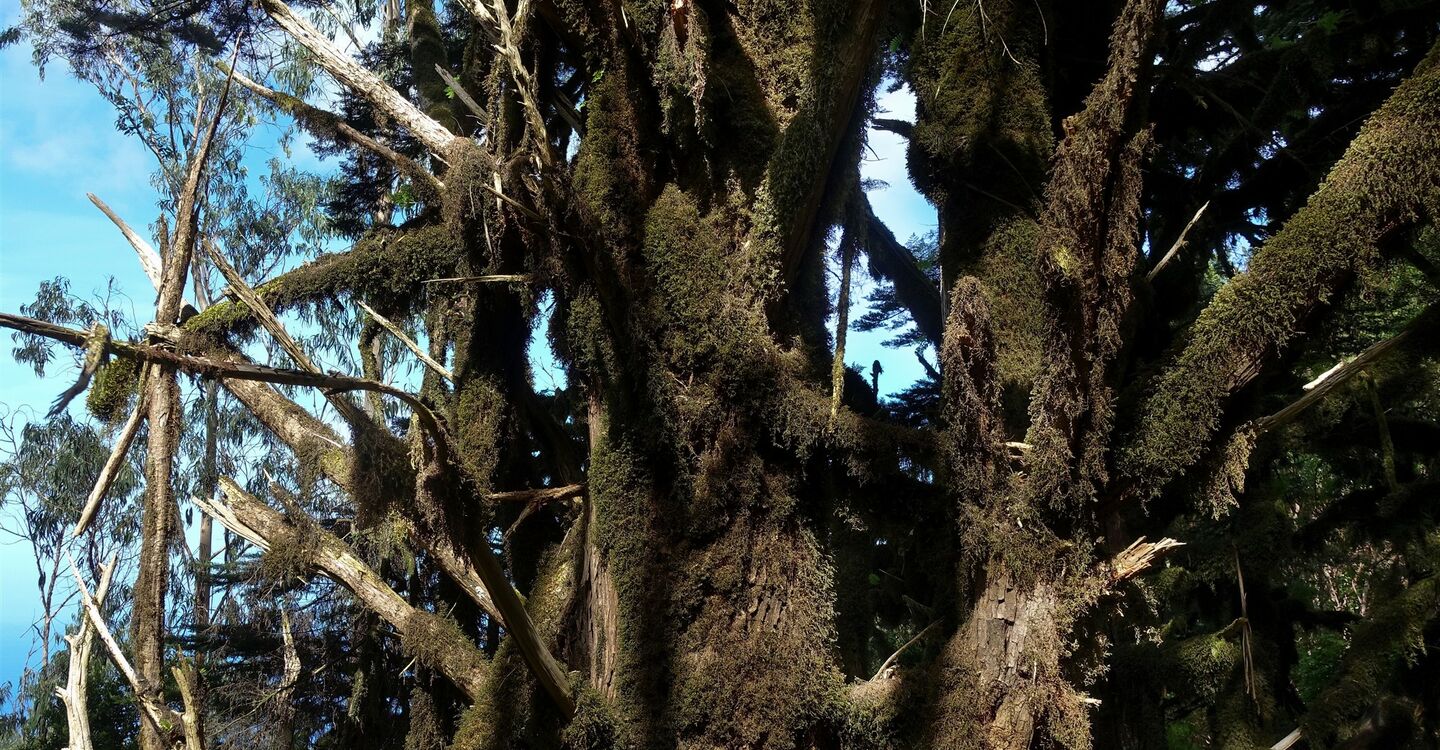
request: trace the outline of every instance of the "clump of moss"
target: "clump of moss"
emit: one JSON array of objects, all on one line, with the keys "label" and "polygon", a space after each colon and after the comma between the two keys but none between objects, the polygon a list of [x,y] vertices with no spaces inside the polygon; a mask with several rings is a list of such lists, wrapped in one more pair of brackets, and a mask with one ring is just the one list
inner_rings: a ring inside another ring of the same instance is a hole
[{"label": "clump of moss", "polygon": [[[939,207],[948,233],[940,254],[947,278],[958,278],[958,269],[981,252],[984,239],[992,230],[1036,200],[1054,144],[1047,95],[1037,62],[1041,46],[1039,7],[1022,0],[987,1],[982,8],[968,3],[957,6],[942,25],[930,24],[923,35],[913,41],[906,77],[916,96],[916,121],[909,147],[910,170],[920,190]],[[983,185],[983,191],[973,190],[972,185]]]},{"label": "clump of moss", "polygon": [[290,535],[271,539],[271,547],[263,553],[260,560],[259,573],[262,578],[280,584],[284,584],[297,577],[304,578],[313,570],[313,562],[321,540],[321,530],[313,523],[301,518]]},{"label": "clump of moss", "polygon": [[[753,514],[730,528],[691,559],[689,575],[699,577],[687,591],[715,593],[706,596],[679,638],[680,662],[675,665],[675,723],[682,738],[702,746],[767,748],[785,750],[795,747],[805,731],[825,718],[829,693],[841,682],[829,652],[834,636],[831,609],[832,575],[810,533],[800,529],[772,526],[773,521]],[[727,576],[712,575],[710,571],[724,571],[728,565],[734,572]],[[737,679],[749,687],[742,692],[733,689]],[[686,600],[683,590],[676,600]]]},{"label": "clump of moss", "polygon": [[639,230],[632,218],[643,213],[643,203],[649,195],[650,175],[640,147],[639,119],[627,87],[626,75],[623,70],[605,71],[589,93],[586,109],[586,131],[575,160],[573,184],[583,206],[596,218],[607,237],[613,240],[632,238]]},{"label": "clump of moss", "polygon": [[114,357],[99,369],[94,376],[86,396],[86,406],[92,415],[110,425],[120,424],[128,415],[129,407],[138,390],[139,376],[139,366],[133,359]]},{"label": "clump of moss", "polygon": [[401,633],[404,652],[430,668],[455,677],[464,676],[456,681],[478,684],[482,676],[487,673],[489,663],[470,638],[452,618],[414,608],[406,617]]},{"label": "clump of moss", "polygon": [[942,403],[945,425],[942,435],[942,450],[950,476],[948,484],[957,495],[973,500],[982,498],[994,489],[998,469],[1003,466],[1004,456],[1000,454],[1004,431],[1000,419],[1000,382],[996,359],[996,338],[991,329],[990,310],[978,279],[967,277],[958,281],[953,288],[949,313],[940,354],[941,362],[947,376],[942,385]]},{"label": "clump of moss", "polygon": [[489,378],[471,376],[456,390],[452,424],[452,436],[459,458],[470,477],[483,486],[489,484],[499,460],[501,446],[511,427],[506,416],[511,413],[505,396],[498,384]]},{"label": "clump of moss", "polygon": [[557,357],[568,366],[581,372],[597,376],[613,375],[620,372],[620,360],[609,331],[603,309],[593,287],[584,284],[552,318],[550,336]]},{"label": "clump of moss", "polygon": [[622,750],[631,746],[628,742],[624,741],[622,728],[610,705],[600,694],[590,687],[582,685],[575,688],[576,713],[561,734],[562,747],[566,750]]},{"label": "clump of moss", "polygon": [[443,750],[446,743],[433,699],[428,691],[417,686],[412,688],[409,703],[409,726],[405,737],[404,750]]},{"label": "clump of moss", "polygon": [[1027,394],[1040,369],[1040,357],[1044,334],[1043,287],[1038,271],[1039,226],[1033,219],[1018,217],[1001,224],[988,238],[983,255],[972,268],[987,298],[995,332],[998,372],[1002,388]]},{"label": "clump of moss", "polygon": [[445,224],[455,236],[457,243],[468,241],[483,245],[483,232],[477,230],[488,206],[493,205],[496,199],[485,190],[495,173],[495,166],[487,154],[475,143],[468,141],[459,141],[450,151],[448,157],[450,164],[445,173],[445,193],[442,209],[442,216]]},{"label": "clump of moss", "polygon": [[693,199],[674,185],[667,185],[646,214],[642,248],[643,258],[655,286],[651,311],[661,332],[660,346],[672,368],[682,372],[705,371],[723,362],[733,369],[750,366],[760,358],[753,345],[762,339],[763,321],[757,306],[735,290],[735,263],[728,251],[726,227],[717,215],[703,217]]}]

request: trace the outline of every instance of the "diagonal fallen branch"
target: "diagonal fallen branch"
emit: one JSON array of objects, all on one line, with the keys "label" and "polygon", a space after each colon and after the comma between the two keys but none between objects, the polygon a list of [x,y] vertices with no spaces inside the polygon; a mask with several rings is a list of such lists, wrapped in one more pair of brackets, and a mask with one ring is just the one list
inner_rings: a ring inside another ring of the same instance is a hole
[{"label": "diagonal fallen branch", "polygon": [[1207,200],[1197,211],[1185,226],[1171,247],[1155,266],[1147,273],[1146,282],[1151,283],[1161,271],[1176,255],[1185,245],[1188,236],[1191,230],[1198,222],[1210,204]]},{"label": "diagonal fallen branch", "polygon": [[1434,328],[1440,321],[1440,302],[1429,306],[1395,335],[1372,345],[1348,361],[1341,362],[1303,387],[1305,393],[1277,412],[1256,420],[1253,424],[1253,430],[1257,435],[1288,423],[1319,401],[1323,399],[1332,391],[1366,369],[1373,363],[1406,344],[1409,340],[1419,337],[1421,331]]},{"label": "diagonal fallen branch", "polygon": [[372,72],[362,67],[334,45],[328,38],[281,0],[260,0],[260,5],[272,19],[296,41],[312,53],[316,62],[333,76],[407,129],[436,155],[445,158],[459,138],[438,122],[425,114],[416,106]]},{"label": "diagonal fallen branch", "polygon": [[[90,729],[88,710],[88,678],[90,658],[96,631],[88,617],[82,616],[77,633],[64,636],[69,648],[69,662],[65,686],[56,686],[54,692],[64,705],[67,721],[69,750],[94,750]],[[116,556],[112,554],[110,560],[102,567],[100,579],[95,596],[98,604],[103,604],[108,592],[113,572],[116,566]]]},{"label": "diagonal fallen branch", "polygon": [[362,301],[357,300],[357,304],[377,323],[387,330],[414,354],[424,364],[448,381],[454,382],[454,375],[449,369],[431,357],[397,325],[374,310]]},{"label": "diagonal fallen branch", "polygon": [[145,377],[150,370],[146,367],[137,391],[138,395],[135,407],[120,431],[115,444],[95,483],[73,531],[72,536],[77,537],[84,533],[95,516],[124,463],[147,409]]},{"label": "diagonal fallen branch", "polygon": [[[227,528],[263,550],[276,546],[306,550],[308,564],[347,588],[367,607],[396,629],[412,648],[424,649],[428,665],[445,675],[472,700],[478,700],[483,693],[490,662],[472,642],[457,638],[445,643],[430,642],[438,635],[446,635],[441,616],[414,608],[356,555],[350,547],[333,534],[317,527],[302,531],[297,525],[246,492],[228,478],[220,478],[220,487],[225,500],[194,498],[197,505]],[[301,541],[302,532],[310,538]]]},{"label": "diagonal fallen branch", "polygon": [[[248,362],[184,354],[157,345],[111,340],[107,347],[109,353],[144,363],[157,363],[170,366],[197,375],[222,379],[237,379],[281,385],[308,386],[333,392],[356,391],[372,391],[395,397],[411,407],[419,415],[424,426],[436,433],[443,433],[443,426],[438,416],[417,396],[401,389],[380,382],[333,373],[327,374],[264,366]],[[0,313],[0,326],[53,339],[74,346],[85,346],[86,332],[27,317]]]},{"label": "diagonal fallen branch", "polygon": [[[106,204],[94,194],[86,193],[89,200],[116,225],[136,253],[142,268],[158,293],[162,283],[162,258],[152,245],[131,228],[125,221]],[[193,309],[189,302],[182,300],[182,308],[189,306]]]}]

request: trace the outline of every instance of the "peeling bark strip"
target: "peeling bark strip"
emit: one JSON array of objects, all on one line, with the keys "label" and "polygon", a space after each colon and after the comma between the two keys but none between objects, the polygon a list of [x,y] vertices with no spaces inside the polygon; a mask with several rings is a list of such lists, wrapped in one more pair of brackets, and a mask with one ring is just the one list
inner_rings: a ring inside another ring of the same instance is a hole
[{"label": "peeling bark strip", "polygon": [[399,631],[407,649],[449,679],[473,701],[483,697],[489,661],[452,622],[436,614],[414,608],[392,589],[339,538],[319,527],[301,528],[241,489],[229,478],[222,477],[219,482],[226,501],[195,499],[200,508],[232,531],[264,550],[282,546],[305,555],[308,563],[346,587],[369,609]]},{"label": "peeling bark strip", "polygon": [[1201,314],[1150,388],[1119,456],[1119,466],[1130,485],[1127,496],[1142,499],[1157,495],[1169,480],[1200,458],[1217,428],[1229,397],[1252,379],[1293,339],[1306,315],[1327,301],[1345,278],[1376,259],[1376,244],[1390,231],[1417,222],[1424,212],[1440,212],[1440,88],[1440,52],[1437,48],[1374,114],[1307,204],[1254,254],[1246,271],[1224,286]]}]

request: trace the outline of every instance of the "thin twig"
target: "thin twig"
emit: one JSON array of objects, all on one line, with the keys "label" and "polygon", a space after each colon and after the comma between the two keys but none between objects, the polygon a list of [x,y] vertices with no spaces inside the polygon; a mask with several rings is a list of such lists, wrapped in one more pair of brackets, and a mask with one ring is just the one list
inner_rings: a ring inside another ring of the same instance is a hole
[{"label": "thin twig", "polygon": [[878,680],[884,675],[886,671],[898,658],[902,653],[912,645],[917,642],[931,630],[939,624],[941,620],[936,620],[927,626],[888,657],[871,679],[872,682]]},{"label": "thin twig", "polygon": [[1189,233],[1199,220],[1209,205],[1208,201],[1201,206],[1190,220],[1167,252],[1161,259],[1147,274],[1146,279],[1147,283],[1151,283],[1161,271],[1185,245]]}]

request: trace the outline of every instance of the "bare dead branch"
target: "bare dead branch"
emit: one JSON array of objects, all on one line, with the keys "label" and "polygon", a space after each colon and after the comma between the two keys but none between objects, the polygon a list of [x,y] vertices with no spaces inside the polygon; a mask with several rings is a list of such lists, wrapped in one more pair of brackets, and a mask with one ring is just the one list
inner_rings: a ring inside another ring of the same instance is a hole
[{"label": "bare dead branch", "polygon": [[546,504],[581,496],[586,492],[586,484],[578,483],[559,487],[491,493],[486,497],[493,502],[520,502]]},{"label": "bare dead branch", "polygon": [[[68,730],[68,750],[95,750],[91,736],[88,711],[88,678],[90,658],[96,631],[88,617],[81,616],[78,633],[65,635],[70,654],[65,687],[56,686],[55,693],[61,700],[65,708]],[[98,605],[104,603],[118,558],[113,553],[111,558],[101,569],[101,575],[95,596]]]},{"label": "bare dead branch", "polygon": [[397,325],[378,313],[362,301],[357,300],[357,304],[377,323],[396,338],[424,364],[448,381],[454,382],[454,375],[450,370],[431,357]]},{"label": "bare dead branch", "polygon": [[1339,363],[1322,375],[1304,386],[1306,393],[1275,413],[1261,418],[1252,424],[1257,435],[1288,423],[1319,401],[1323,399],[1332,391],[1366,369],[1376,361],[1406,344],[1410,340],[1417,337],[1419,332],[1433,327],[1440,316],[1440,304],[1432,304],[1397,334],[1370,346],[1352,359]]},{"label": "bare dead branch", "polygon": [[452,74],[437,63],[434,67],[437,73],[460,101],[484,124],[488,124],[489,119],[487,113]]},{"label": "bare dead branch", "polygon": [[1197,211],[1185,226],[1171,247],[1155,266],[1147,274],[1146,279],[1147,283],[1151,283],[1165,266],[1169,263],[1184,246],[1189,233],[1198,222],[1209,205],[1207,200]]},{"label": "bare dead branch", "polygon": [[533,281],[533,277],[528,274],[493,274],[487,275],[456,277],[439,278],[426,280],[422,282],[426,284],[435,283],[457,282],[476,283],[503,283],[507,282],[522,283],[529,283]]},{"label": "bare dead branch", "polygon": [[142,715],[160,735],[174,740],[174,730],[182,721],[180,714],[161,703],[158,697],[146,690],[134,668],[124,654],[105,621],[96,599],[91,595],[72,557],[69,561],[71,571],[77,585],[83,608],[94,631],[106,648],[109,656],[131,689],[140,705]]},{"label": "bare dead branch", "polygon": [[[71,536],[78,537],[86,530],[101,506],[104,498],[117,477],[145,415],[147,406],[146,378],[142,377],[137,391],[138,395],[135,407],[118,434],[115,444],[95,483]],[[143,371],[148,375],[150,368],[146,367]]]},{"label": "bare dead branch", "polygon": [[921,639],[942,621],[936,620],[928,625],[913,637],[901,646],[885,660],[870,681],[873,682],[881,679],[904,651]]},{"label": "bare dead branch", "polygon": [[316,62],[339,81],[406,128],[439,157],[445,158],[458,138],[441,124],[425,114],[416,106],[372,72],[358,65],[306,20],[297,14],[282,0],[261,0],[260,5],[291,37],[314,55]]},{"label": "bare dead branch", "polygon": [[[162,283],[162,262],[160,254],[142,237],[136,232],[107,205],[94,194],[86,193],[91,202],[115,224],[135,251],[142,267],[158,293]],[[190,304],[182,299],[182,306]]]}]

